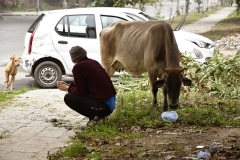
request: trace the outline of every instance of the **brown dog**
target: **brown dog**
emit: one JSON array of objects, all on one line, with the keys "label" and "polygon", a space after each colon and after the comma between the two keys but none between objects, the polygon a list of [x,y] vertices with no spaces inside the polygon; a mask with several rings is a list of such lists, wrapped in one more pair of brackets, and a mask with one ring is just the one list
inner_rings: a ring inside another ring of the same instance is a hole
[{"label": "brown dog", "polygon": [[[4,91],[5,89],[6,91],[11,84],[10,90],[11,90],[15,89],[13,87],[13,82],[14,84],[16,73],[17,75],[18,68],[21,58],[17,56],[15,54],[11,57],[10,58],[11,61],[7,64],[5,71],[5,75],[6,81],[5,80],[6,85]],[[9,77],[11,74],[11,78],[9,82]]]}]

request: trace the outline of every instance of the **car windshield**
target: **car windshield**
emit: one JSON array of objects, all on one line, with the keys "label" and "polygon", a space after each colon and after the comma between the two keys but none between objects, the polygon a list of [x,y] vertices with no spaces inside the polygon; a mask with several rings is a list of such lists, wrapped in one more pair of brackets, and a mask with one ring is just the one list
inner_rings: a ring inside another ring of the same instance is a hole
[{"label": "car windshield", "polygon": [[127,16],[134,20],[144,21],[146,20],[136,15],[129,13],[125,13]]},{"label": "car windshield", "polygon": [[150,20],[158,20],[156,18],[152,17],[151,16],[146,14],[147,13],[142,12],[138,13]]},{"label": "car windshield", "polygon": [[142,21],[146,21],[146,19],[149,20],[156,20],[156,19],[146,14],[147,13],[139,12],[138,14],[134,14],[126,12],[124,12],[126,15],[134,20]]}]

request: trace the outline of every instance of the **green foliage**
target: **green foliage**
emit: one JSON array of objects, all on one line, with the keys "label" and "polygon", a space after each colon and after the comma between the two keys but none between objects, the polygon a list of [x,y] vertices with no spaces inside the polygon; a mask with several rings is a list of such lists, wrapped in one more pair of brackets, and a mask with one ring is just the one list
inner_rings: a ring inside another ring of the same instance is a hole
[{"label": "green foliage", "polygon": [[193,84],[191,88],[192,93],[193,92],[197,92],[202,91],[200,92],[208,93],[211,95],[215,95],[224,98],[230,98],[235,99],[239,97],[240,95],[239,88],[240,90],[240,83],[239,85],[240,76],[239,72],[240,66],[240,56],[238,55],[232,58],[225,58],[218,52],[211,60],[202,64],[198,64],[194,63],[192,59],[188,57],[184,56],[183,57],[183,66],[188,69],[187,70],[186,75],[188,75],[192,80]]},{"label": "green foliage", "polygon": [[95,0],[92,5],[95,7],[113,7],[114,5],[115,0]]},{"label": "green foliage", "polygon": [[[87,150],[86,145],[77,140],[73,141],[72,140],[72,144],[71,142],[70,145],[63,148],[62,148],[55,153],[54,154],[50,154],[48,151],[47,159],[50,160],[60,160],[65,159],[69,157],[73,157],[82,156],[84,157],[88,155],[90,152],[91,151]],[[64,158],[61,157],[66,157]]]},{"label": "green foliage", "polygon": [[[240,113],[239,108],[239,104],[237,101],[231,100],[226,100],[224,103],[220,101],[217,103],[207,103],[197,104],[193,106],[189,106],[188,104],[181,104],[183,105],[181,109],[177,111],[179,116],[178,122],[182,125],[206,126],[228,126],[226,125],[234,126],[238,126],[240,125],[240,121],[238,120],[234,120]],[[209,97],[210,101],[212,97]]]},{"label": "green foliage", "polygon": [[161,0],[159,1],[155,1],[155,0],[151,2],[150,5],[151,5],[155,8],[156,12],[155,17],[157,20],[161,20],[165,18],[165,17],[161,15],[162,7],[163,7],[162,2]]},{"label": "green foliage", "polygon": [[235,0],[230,0],[229,5],[231,5],[232,6],[235,1],[236,7],[237,5],[237,10],[236,10],[239,15],[240,13],[240,0],[237,0],[233,1]]},{"label": "green foliage", "polygon": [[71,145],[71,147],[66,147],[65,151],[63,152],[63,156],[66,157],[72,157],[81,155],[82,156],[86,156],[87,152],[88,153],[90,152],[86,149],[85,144],[82,143],[77,141],[74,141]]},{"label": "green foliage", "polygon": [[92,128],[85,128],[85,129],[81,127],[75,131],[76,135],[73,137],[71,142],[69,142],[69,145],[62,149],[57,152],[51,154],[49,153],[47,157],[50,160],[55,160],[64,159],[63,157],[67,158],[81,156],[79,157],[83,157],[99,159],[103,151],[101,150],[97,147],[92,147],[90,146],[107,145],[116,145],[116,149],[114,146],[113,151],[114,152],[119,152],[120,150],[118,143],[119,143],[126,137],[130,137],[135,138],[140,136],[130,132],[120,132],[121,128],[117,128],[111,125],[111,123],[107,122],[106,123],[91,127]]},{"label": "green foliage", "polygon": [[145,10],[145,5],[148,3],[153,3],[154,0],[94,0],[94,3],[93,1],[92,6],[99,7],[124,7],[124,6],[129,4],[134,5],[139,4],[139,9],[143,11]]}]

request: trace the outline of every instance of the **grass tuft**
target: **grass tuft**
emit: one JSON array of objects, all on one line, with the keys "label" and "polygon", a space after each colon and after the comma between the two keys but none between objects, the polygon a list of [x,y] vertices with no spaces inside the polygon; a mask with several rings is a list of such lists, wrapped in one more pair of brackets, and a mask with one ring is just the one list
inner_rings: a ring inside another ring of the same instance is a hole
[{"label": "grass tuft", "polygon": [[29,88],[24,87],[18,90],[8,91],[0,91],[0,109],[6,107],[7,107],[7,105],[9,102],[10,101],[17,95],[22,94],[30,90]]}]

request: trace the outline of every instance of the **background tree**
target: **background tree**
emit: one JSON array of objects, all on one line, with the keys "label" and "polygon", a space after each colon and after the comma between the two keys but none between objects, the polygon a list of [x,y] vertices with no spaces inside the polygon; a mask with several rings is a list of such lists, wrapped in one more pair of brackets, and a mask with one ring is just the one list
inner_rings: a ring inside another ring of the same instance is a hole
[{"label": "background tree", "polygon": [[177,0],[177,4],[176,8],[177,6],[176,11],[176,15],[180,15],[180,0]]},{"label": "background tree", "polygon": [[137,4],[138,6],[138,8],[143,11],[145,11],[145,5],[148,3],[152,3],[157,1],[155,0],[95,0],[92,5],[92,6],[99,7],[124,7],[125,5],[129,5],[129,4],[133,6],[134,9]]},{"label": "background tree", "polygon": [[[237,13],[240,14],[240,0],[235,0],[235,1],[237,8]],[[234,2],[234,0],[230,0],[230,3],[228,3],[232,6]]]},{"label": "background tree", "polygon": [[98,7],[112,7],[114,4],[114,0],[95,0],[93,6]]},{"label": "background tree", "polygon": [[185,12],[187,15],[189,11],[189,6],[190,0],[186,0],[185,5],[186,5]]}]

